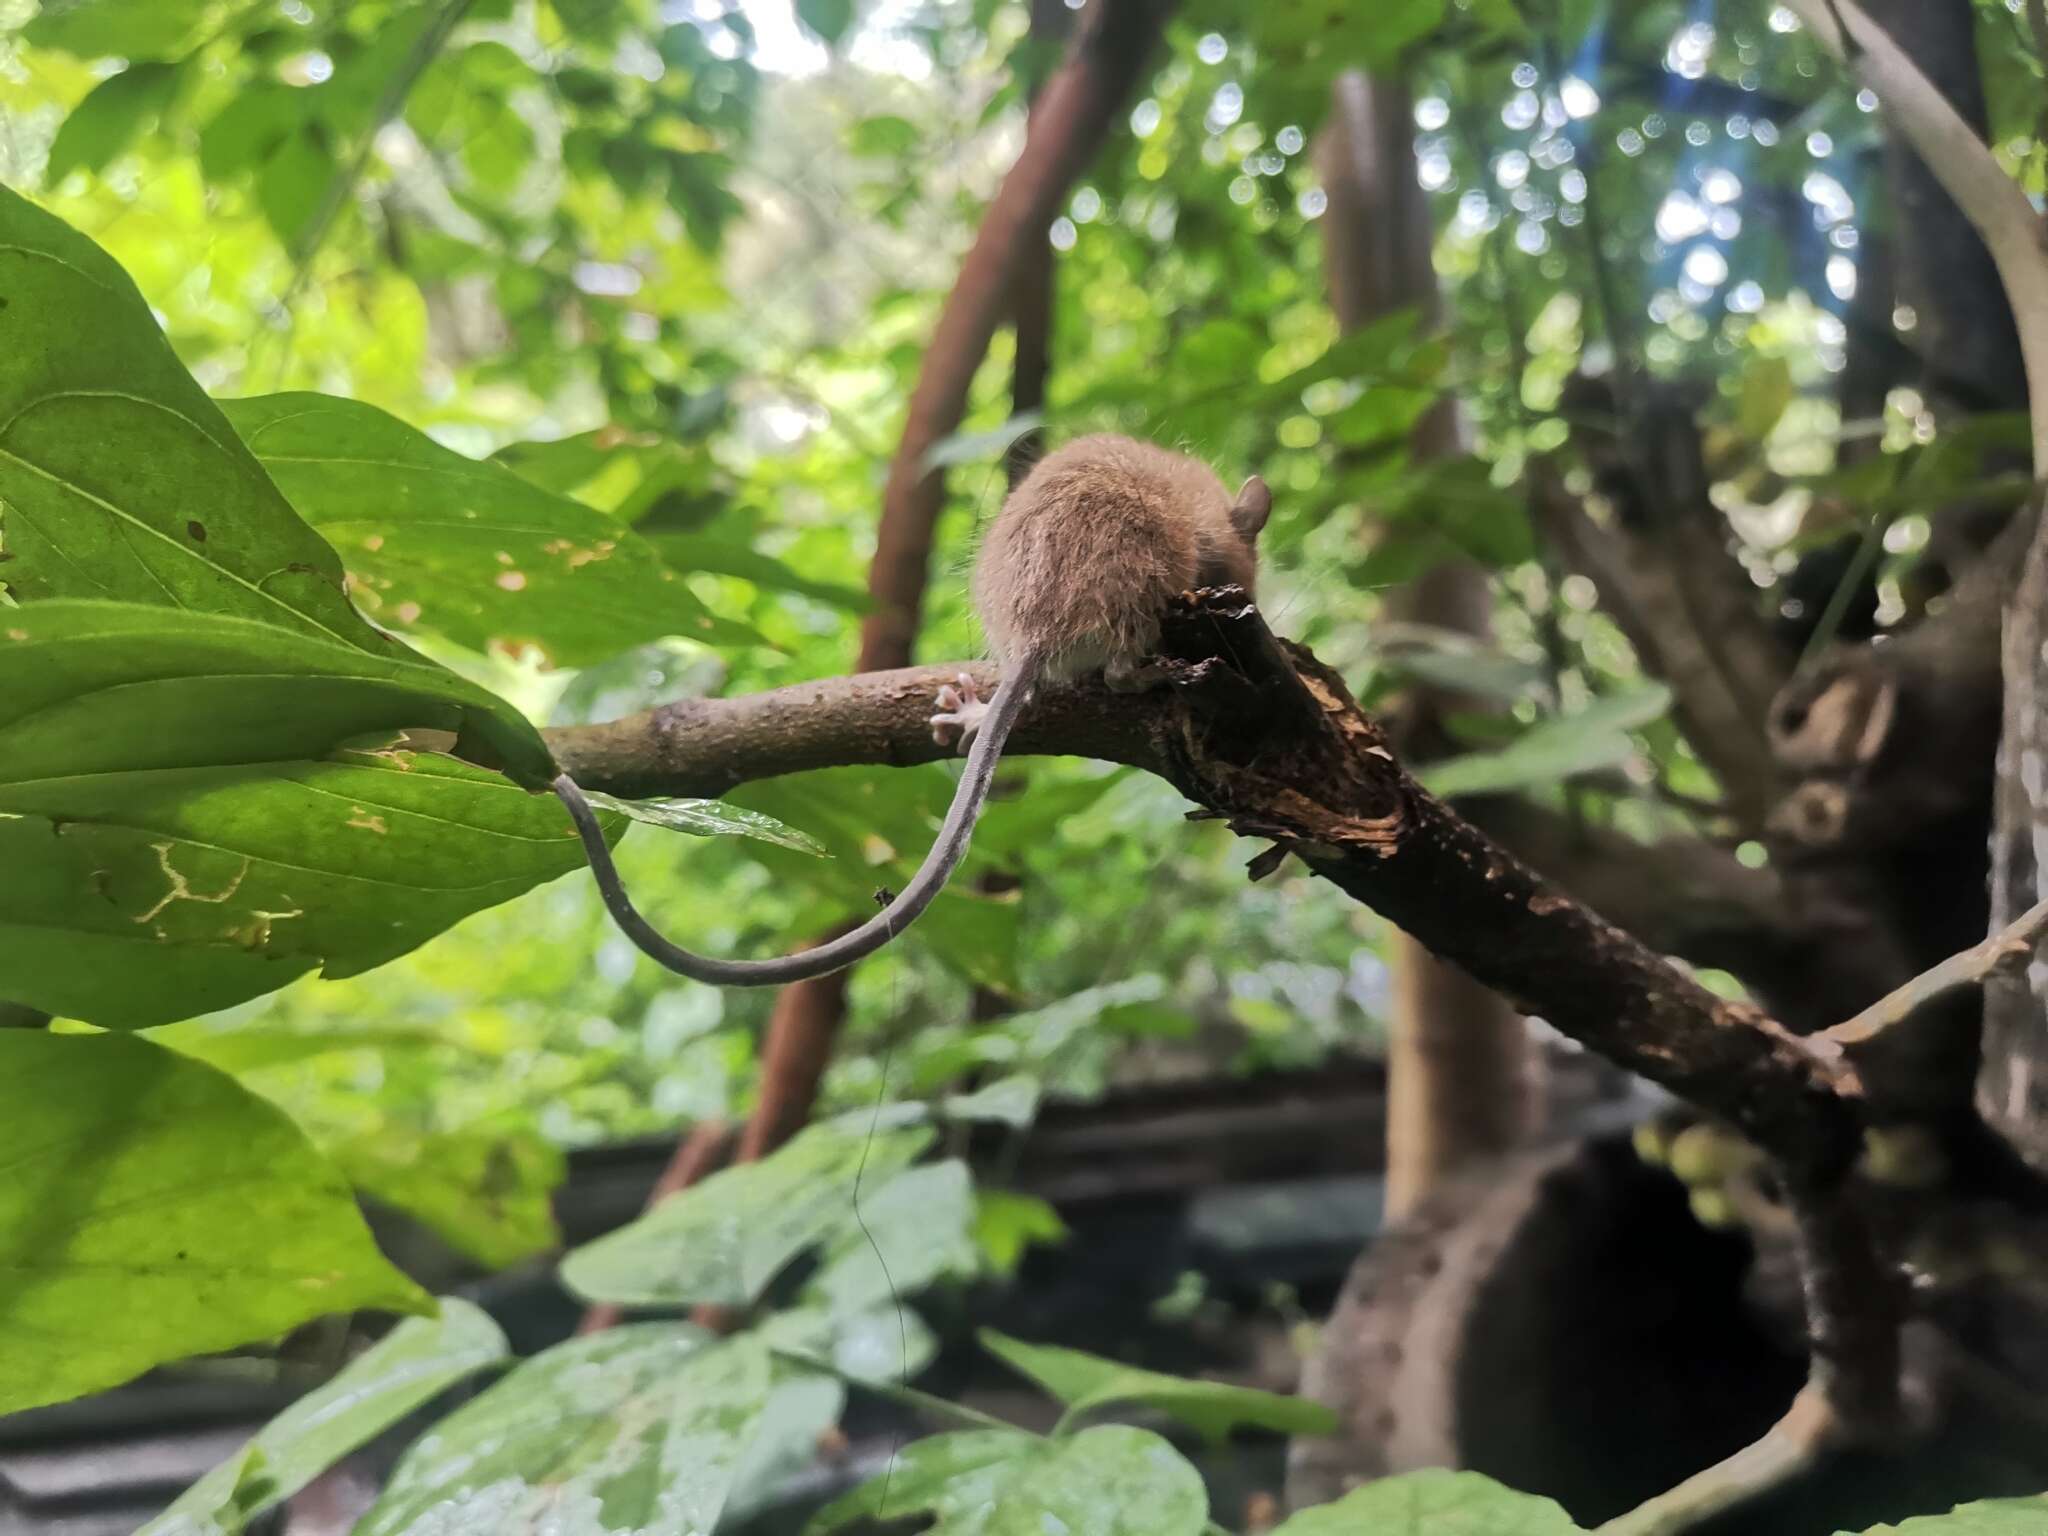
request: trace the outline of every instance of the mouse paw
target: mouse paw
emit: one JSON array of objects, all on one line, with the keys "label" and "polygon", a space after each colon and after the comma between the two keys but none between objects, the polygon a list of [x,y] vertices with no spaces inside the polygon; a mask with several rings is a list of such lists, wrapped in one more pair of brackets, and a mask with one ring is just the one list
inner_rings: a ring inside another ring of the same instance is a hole
[{"label": "mouse paw", "polygon": [[1175,677],[1178,669],[1173,663],[1162,660],[1135,661],[1124,657],[1117,657],[1104,668],[1104,682],[1109,691],[1121,694],[1144,693],[1163,686]]},{"label": "mouse paw", "polygon": [[989,704],[981,699],[972,676],[963,672],[957,676],[955,682],[941,687],[937,695],[938,710],[930,718],[933,740],[942,747],[957,747],[964,751],[980,728],[989,710]]}]

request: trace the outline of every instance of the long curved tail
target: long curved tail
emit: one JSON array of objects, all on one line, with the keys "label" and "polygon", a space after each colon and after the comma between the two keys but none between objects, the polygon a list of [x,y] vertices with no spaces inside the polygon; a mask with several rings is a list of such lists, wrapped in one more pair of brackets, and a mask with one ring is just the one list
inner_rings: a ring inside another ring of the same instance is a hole
[{"label": "long curved tail", "polygon": [[564,773],[550,785],[570,813],[606,907],[618,927],[639,949],[673,972],[720,987],[778,985],[828,974],[849,965],[893,941],[930,905],[965,855],[976,820],[988,799],[1001,753],[1040,669],[1036,657],[1019,658],[998,687],[971,749],[963,775],[935,841],[913,878],[888,906],[853,931],[811,949],[768,960],[744,961],[719,959],[686,951],[659,934],[633,905],[624,888],[599,821],[580,788]]}]

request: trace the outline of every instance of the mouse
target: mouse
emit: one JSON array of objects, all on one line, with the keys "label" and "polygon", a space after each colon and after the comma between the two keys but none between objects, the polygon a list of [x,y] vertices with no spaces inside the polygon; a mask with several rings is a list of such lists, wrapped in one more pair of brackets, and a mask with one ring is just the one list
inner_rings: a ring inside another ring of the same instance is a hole
[{"label": "mouse", "polygon": [[1261,477],[1252,475],[1233,498],[1213,468],[1187,454],[1116,434],[1079,437],[1043,458],[1006,497],[978,550],[970,593],[1001,680],[986,702],[966,674],[939,690],[931,725],[938,744],[966,749],[967,765],[933,845],[904,890],[861,926],[814,948],[763,960],[731,960],[685,951],[654,930],[629,900],[595,812],[569,774],[550,785],[569,812],[609,913],[622,932],[642,951],[679,975],[720,986],[782,985],[839,970],[893,942],[929,906],[961,862],[992,787],[1000,756],[1015,724],[1038,688],[1099,673],[1114,692],[1140,692],[1163,683],[1168,671],[1156,654],[1166,606],[1184,591],[1231,585],[1255,593],[1257,539],[1271,511],[1271,493]]}]

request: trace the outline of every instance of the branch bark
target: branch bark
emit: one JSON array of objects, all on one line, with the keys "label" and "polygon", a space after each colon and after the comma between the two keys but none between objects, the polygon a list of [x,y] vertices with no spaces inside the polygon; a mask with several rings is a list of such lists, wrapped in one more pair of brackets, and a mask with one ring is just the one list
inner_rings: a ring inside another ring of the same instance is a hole
[{"label": "branch bark", "polygon": [[[1526,867],[1412,781],[1339,679],[1304,650],[1279,643],[1233,588],[1184,600],[1168,618],[1162,652],[1177,665],[1179,685],[1148,696],[1111,695],[1097,685],[1048,690],[1020,721],[1012,751],[1086,754],[1155,771],[1242,834],[1287,844],[1309,867],[1401,926],[1439,955],[1595,1050],[1728,1118],[1795,1169],[1845,1167],[1856,1146],[1853,1108],[1860,1087],[1834,1047],[1800,1038],[1750,1006],[1723,999]],[[838,762],[916,763],[940,756],[926,721],[935,687],[963,668],[954,665],[850,677],[741,700],[691,701],[611,726],[551,731],[551,748],[580,782],[622,794],[715,793],[745,778]]]}]

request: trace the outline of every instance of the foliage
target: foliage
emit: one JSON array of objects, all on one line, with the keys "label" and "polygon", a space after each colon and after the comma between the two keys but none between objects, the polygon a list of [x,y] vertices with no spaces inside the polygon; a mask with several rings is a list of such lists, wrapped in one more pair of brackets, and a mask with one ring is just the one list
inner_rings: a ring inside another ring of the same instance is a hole
[{"label": "foliage", "polygon": [[1387,1536],[1573,1536],[1579,1529],[1555,1502],[1512,1491],[1477,1473],[1426,1470],[1374,1481],[1328,1504],[1302,1511],[1275,1528],[1275,1536],[1338,1536],[1365,1529]]},{"label": "foliage", "polygon": [[380,1256],[341,1178],[283,1114],[221,1072],[144,1041],[114,1034],[70,1035],[15,1030],[0,1034],[9,1101],[0,1121],[0,1160],[12,1173],[0,1202],[0,1250],[9,1256],[0,1325],[10,1343],[0,1360],[0,1412],[54,1402],[119,1383],[160,1362],[268,1338],[316,1316],[359,1307],[428,1312],[433,1303]]},{"label": "foliage", "polygon": [[[838,673],[854,653],[880,475],[942,294],[1049,55],[1014,3],[883,9],[805,0],[779,40],[751,5],[640,0],[0,0],[0,181],[0,290],[0,998],[137,1035],[5,1032],[17,1187],[0,1205],[8,1338],[61,1341],[0,1351],[4,1406],[59,1399],[201,1351],[256,1345],[324,1312],[428,1305],[374,1252],[349,1191],[407,1210],[488,1268],[550,1249],[563,1148],[747,1110],[765,1001],[670,985],[606,929],[546,781],[543,727]],[[922,649],[933,660],[977,648],[956,572],[1020,433],[1120,428],[1179,442],[1276,488],[1261,602],[1372,700],[1418,679],[1483,700],[1429,780],[1441,791],[1569,798],[1574,817],[1659,836],[1716,792],[1624,640],[1537,547],[1526,466],[1564,444],[1563,381],[1602,348],[1706,382],[1719,503],[1765,610],[1802,551],[1854,533],[1904,612],[1935,500],[2020,495],[1995,469],[2013,421],[1927,435],[1906,391],[1873,423],[1843,422],[1835,394],[1877,126],[1762,0],[1723,0],[1710,26],[1679,1],[1339,0],[1249,7],[1189,0],[1128,114],[1059,217],[1050,398],[1019,414],[1001,339],[936,463],[951,471]],[[593,1300],[746,1309],[729,1340],[658,1322],[558,1347],[521,1365],[416,1443],[364,1530],[704,1530],[805,1456],[853,1383],[891,1391],[937,1348],[901,1294],[1002,1273],[1064,1229],[1051,1209],[927,1156],[936,1118],[1027,1127],[1045,1095],[1083,1096],[1220,1039],[1239,1067],[1309,1063],[1373,1037],[1385,993],[1379,927],[1299,878],[1243,886],[1240,848],[1155,781],[1089,763],[1029,762],[981,826],[972,867],[907,941],[861,971],[821,1125],[567,1256],[565,1279]],[[922,854],[954,779],[937,767],[808,773],[707,802],[612,803],[640,832],[620,858],[655,921],[710,949],[766,953],[860,911]],[[988,1342],[1068,1410],[1051,1438],[985,1425],[915,1443],[875,1497],[951,1528],[1196,1530],[1208,1516],[1193,1469],[1157,1434],[1080,1420],[1135,1407],[1209,1433],[1317,1428],[1302,1404],[1008,1340]],[[1416,81],[1419,167],[1441,217],[1442,335],[1401,314],[1341,336],[1326,298],[1311,142],[1337,69],[1400,66]],[[453,1302],[398,1329],[186,1496],[165,1529],[230,1529],[502,1346]],[[1555,1507],[1460,1473],[1380,1482],[1284,1530],[1565,1531]],[[1496,577],[1493,642],[1371,627],[1377,596],[1455,551]],[[2036,56],[2020,20],[1986,2],[1984,54],[2000,151],[2033,194],[2048,188]],[[1472,421],[1471,453],[1419,463],[1408,435],[1448,390]],[[1902,1529],[2000,1529],[2025,1503],[1976,1506]],[[967,1005],[977,987],[1018,1005],[992,1020]],[[1882,450],[1851,464],[1837,444],[1862,431]]]},{"label": "foliage", "polygon": [[441,1299],[437,1318],[409,1318],[323,1385],[299,1399],[268,1424],[237,1455],[211,1470],[137,1536],[226,1536],[244,1528],[255,1516],[288,1498],[340,1458],[463,1379],[505,1358],[507,1341],[490,1317],[468,1302],[450,1297]]}]

